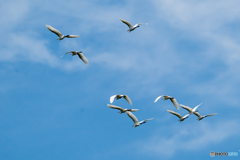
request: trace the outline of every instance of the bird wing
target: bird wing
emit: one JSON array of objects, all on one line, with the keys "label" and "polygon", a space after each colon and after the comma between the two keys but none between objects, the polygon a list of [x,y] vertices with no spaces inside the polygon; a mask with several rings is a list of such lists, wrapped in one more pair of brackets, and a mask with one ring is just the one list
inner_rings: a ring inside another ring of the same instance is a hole
[{"label": "bird wing", "polygon": [[132,109],[129,111],[134,112],[135,112],[139,110],[140,109]]},{"label": "bird wing", "polygon": [[179,105],[184,109],[189,110],[187,111],[192,112],[192,108],[181,104]]},{"label": "bird wing", "polygon": [[117,95],[114,95],[110,97],[110,103],[113,103],[114,100]]},{"label": "bird wing", "polygon": [[132,28],[133,27],[130,22],[126,21],[127,20],[119,19],[124,23],[130,28]]},{"label": "bird wing", "polygon": [[193,112],[197,117],[201,118],[202,116],[197,112]]},{"label": "bird wing", "polygon": [[138,123],[138,121],[137,117],[133,114],[131,113],[133,112],[127,111],[126,110],[127,115],[132,119],[134,123]]},{"label": "bird wing", "polygon": [[180,118],[183,118],[180,114],[170,110],[167,110],[168,112],[174,115],[175,115]]},{"label": "bird wing", "polygon": [[74,51],[70,51],[68,52],[67,52],[60,57],[62,57],[66,54],[73,52]]},{"label": "bird wing", "polygon": [[76,38],[80,36],[78,35],[68,35],[64,37],[71,38]]},{"label": "bird wing", "polygon": [[162,95],[158,97],[157,97],[155,101],[154,102],[154,103],[158,101],[163,95]]},{"label": "bird wing", "polygon": [[167,100],[173,98],[173,97],[167,95],[163,95],[163,100]]},{"label": "bird wing", "polygon": [[63,36],[61,33],[61,32],[49,25],[46,25],[47,28],[52,32],[59,36],[59,37]]},{"label": "bird wing", "polygon": [[130,99],[127,95],[123,95],[123,97],[128,103],[132,105],[132,103]]},{"label": "bird wing", "polygon": [[77,53],[79,57],[84,63],[88,65],[88,61],[86,57],[81,53],[77,52],[79,53]]},{"label": "bird wing", "polygon": [[152,120],[153,119],[155,118],[149,118],[151,119],[143,120],[140,122],[138,123],[141,123]]},{"label": "bird wing", "polygon": [[203,116],[204,117],[212,116],[218,114],[216,113],[212,114],[211,114]]},{"label": "bird wing", "polygon": [[193,112],[197,110],[196,109],[203,103],[200,104],[193,108],[192,112],[193,110]]},{"label": "bird wing", "polygon": [[117,109],[123,111],[124,111],[124,109],[118,106],[108,104],[106,105],[110,108]]},{"label": "bird wing", "polygon": [[184,119],[189,116],[189,114],[187,114],[183,117]]},{"label": "bird wing", "polygon": [[136,25],[148,25],[148,23],[139,23]]},{"label": "bird wing", "polygon": [[179,106],[175,98],[170,98],[171,101],[178,110],[179,110]]}]

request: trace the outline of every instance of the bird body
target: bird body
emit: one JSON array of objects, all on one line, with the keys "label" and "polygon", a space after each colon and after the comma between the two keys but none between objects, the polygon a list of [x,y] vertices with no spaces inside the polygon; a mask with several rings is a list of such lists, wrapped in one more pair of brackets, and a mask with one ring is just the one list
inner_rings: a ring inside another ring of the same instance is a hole
[{"label": "bird body", "polygon": [[140,25],[146,24],[147,26],[147,23],[139,23],[133,26],[132,26],[130,22],[126,21],[127,20],[120,19],[122,22],[126,24],[129,28],[127,31],[130,33],[132,31],[139,27],[140,27]]},{"label": "bird body", "polygon": [[81,60],[86,64],[88,65],[89,64],[87,59],[82,53],[82,51],[77,52],[79,51],[70,51],[66,53],[61,56],[62,57],[66,54],[71,53],[72,56],[77,55],[78,55]]},{"label": "bird body", "polygon": [[65,37],[70,38],[76,38],[80,36],[78,35],[62,35],[61,32],[49,25],[46,25],[47,28],[52,32],[56,34],[59,38],[57,40],[59,41],[64,39]]},{"label": "bird body", "polygon": [[119,110],[118,114],[119,112],[121,114],[127,112],[125,111],[135,112],[139,110],[140,109],[125,109],[118,106],[108,104],[106,105],[110,108],[117,109]]},{"label": "bird body", "polygon": [[188,118],[189,114],[185,115],[186,116],[181,116],[180,114],[170,110],[167,110],[168,112],[172,114],[177,116],[178,118],[179,116],[179,120],[180,122],[186,120],[184,119]]},{"label": "bird body", "polygon": [[126,111],[127,115],[133,120],[134,124],[133,126],[134,128],[141,125],[142,124],[146,123],[148,121],[153,119],[153,118],[145,120],[143,120],[139,122],[136,116],[130,111]]},{"label": "bird body", "polygon": [[194,114],[199,118],[197,120],[199,121],[206,117],[216,115],[218,113],[215,113],[207,115],[201,116],[198,112],[194,112]]},{"label": "bird body", "polygon": [[157,97],[155,101],[153,102],[156,103],[160,98],[164,97],[163,98],[164,101],[170,99],[171,101],[178,110],[179,110],[179,106],[178,103],[175,98],[167,95],[162,95],[158,97]]},{"label": "bird body", "polygon": [[113,103],[114,99],[118,100],[119,99],[124,98],[128,103],[132,105],[132,103],[130,99],[127,95],[114,95],[110,97],[110,103]]},{"label": "bird body", "polygon": [[184,109],[185,109],[189,111],[188,115],[189,113],[189,115],[195,113],[193,112],[198,112],[196,109],[202,104],[202,103],[198,105],[192,109],[193,108],[180,104],[180,106]]}]

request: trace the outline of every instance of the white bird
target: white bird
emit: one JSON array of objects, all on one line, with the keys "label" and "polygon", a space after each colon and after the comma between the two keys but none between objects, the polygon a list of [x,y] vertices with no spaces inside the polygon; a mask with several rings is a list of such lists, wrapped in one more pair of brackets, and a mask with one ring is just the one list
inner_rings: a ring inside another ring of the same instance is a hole
[{"label": "white bird", "polygon": [[139,25],[145,25],[143,24],[147,25],[149,23],[139,23],[133,26],[132,26],[130,22],[126,21],[127,20],[120,19],[122,22],[126,24],[129,28],[127,31],[130,33],[132,31],[139,27],[141,26]]},{"label": "white bird", "polygon": [[79,51],[70,51],[66,53],[61,56],[62,57],[66,54],[71,53],[72,56],[76,55],[80,56],[79,57],[84,63],[88,65],[88,61],[86,57],[82,54],[82,51],[77,52]]},{"label": "white bird", "polygon": [[139,110],[140,109],[124,109],[118,106],[108,104],[106,105],[110,108],[121,110],[117,113],[120,113],[121,114],[126,112],[127,111],[135,112]]},{"label": "white bird", "polygon": [[57,40],[59,41],[65,38],[65,37],[70,38],[76,38],[80,36],[78,35],[62,35],[61,32],[49,25],[46,25],[47,28],[52,32],[56,34],[59,38]]},{"label": "white bird", "polygon": [[124,98],[128,103],[132,105],[132,103],[130,99],[127,95],[114,95],[110,97],[110,103],[113,103],[114,99],[118,100],[119,99]]},{"label": "white bird", "polygon": [[134,128],[141,125],[142,124],[147,123],[145,122],[153,119],[153,118],[145,120],[143,120],[139,122],[135,115],[133,115],[133,113],[129,111],[126,111],[127,115],[133,120],[134,124],[133,126]]},{"label": "white bird", "polygon": [[179,120],[180,122],[186,120],[184,119],[188,118],[189,114],[188,114],[183,117],[178,113],[175,112],[170,110],[167,110],[168,112],[172,114],[177,116],[178,118],[179,116]]},{"label": "white bird", "polygon": [[196,110],[202,103],[196,106],[196,107],[192,109],[193,108],[180,104],[180,106],[184,109],[185,109],[189,111],[188,115],[189,113],[189,115],[194,113],[195,112],[199,112]]},{"label": "white bird", "polygon": [[164,101],[170,99],[171,101],[178,110],[179,110],[179,106],[175,98],[167,95],[162,95],[158,97],[157,97],[155,101],[154,102],[154,103],[158,101],[162,96],[163,98]]},{"label": "white bird", "polygon": [[199,121],[206,117],[216,115],[218,113],[215,113],[207,115],[201,116],[198,112],[194,112],[194,114],[199,118],[197,120]]}]

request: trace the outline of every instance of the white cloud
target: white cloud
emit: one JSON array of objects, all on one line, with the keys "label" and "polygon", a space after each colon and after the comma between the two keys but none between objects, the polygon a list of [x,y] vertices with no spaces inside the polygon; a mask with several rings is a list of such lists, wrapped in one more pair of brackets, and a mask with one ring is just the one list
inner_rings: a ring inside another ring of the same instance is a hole
[{"label": "white cloud", "polygon": [[203,148],[204,147],[219,144],[232,136],[236,135],[240,132],[238,128],[236,128],[237,124],[235,121],[221,122],[208,124],[201,121],[200,120],[199,124],[193,126],[192,124],[181,126],[177,125],[171,125],[168,127],[163,128],[168,134],[170,129],[174,134],[166,136],[165,132],[161,131],[158,133],[154,132],[155,134],[150,138],[146,140],[137,142],[136,145],[143,150],[139,152],[152,153],[150,154],[169,156],[173,156],[176,152],[181,151],[191,151]]},{"label": "white cloud", "polygon": [[12,34],[8,37],[6,42],[4,43],[6,47],[5,46],[2,50],[3,53],[0,57],[0,61],[13,61],[11,62],[20,61],[29,61],[31,62],[45,64],[55,68],[59,68],[65,70],[76,70],[86,68],[86,66],[82,64],[82,61],[76,56],[73,58],[75,59],[70,61],[66,60],[60,60],[60,55],[57,56],[52,53],[54,52],[50,50],[46,47],[47,42],[43,40],[37,38],[34,33],[15,33],[17,34]]},{"label": "white cloud", "polygon": [[[88,2],[78,1],[62,2],[51,1],[42,6],[38,4],[43,2],[22,1],[21,4],[12,2],[4,4],[4,14],[13,15],[9,19],[2,17],[2,21],[10,27],[0,27],[2,37],[6,38],[1,40],[2,47],[0,48],[3,53],[0,57],[0,61],[27,61],[46,65],[64,70],[69,71],[87,68],[76,56],[70,62],[67,57],[59,58],[64,53],[72,49],[82,50],[89,61],[89,66],[97,65],[102,68],[111,70],[127,72],[123,78],[128,79],[128,85],[137,87],[141,85],[142,95],[147,93],[156,94],[159,90],[167,92],[172,84],[186,89],[182,91],[183,93],[196,94],[205,98],[209,97],[216,102],[219,97],[229,97],[224,100],[231,105],[236,105],[236,99],[238,91],[233,87],[238,81],[239,77],[234,71],[238,69],[239,55],[239,39],[231,34],[226,34],[224,26],[239,19],[238,2],[233,0],[227,2],[223,1],[187,1],[183,0],[179,1],[156,1],[152,0],[153,4],[149,4],[150,10],[145,10],[136,2],[132,1],[127,3],[120,7],[119,5],[103,5],[89,1]],[[56,40],[56,36],[49,32],[45,26],[47,22],[60,30],[64,33],[79,33],[80,37],[73,41],[64,40],[55,48],[49,43]],[[199,84],[194,81],[193,77],[198,77],[198,73],[210,73],[211,65],[214,61],[218,61],[224,64],[226,68],[221,73],[212,71],[212,77]],[[149,22],[149,26],[142,26],[130,34],[126,32],[127,27],[118,18],[123,18],[131,22]],[[205,48],[202,50],[195,51],[199,54],[192,53],[191,49],[185,51],[179,50],[179,45],[185,45],[190,48],[192,44],[181,44],[182,39],[188,42],[203,43],[199,48]],[[101,42],[98,40],[92,43],[91,39],[96,39],[98,33],[107,34],[109,38],[113,39],[116,44],[111,43],[101,47],[104,41],[108,42],[105,36]],[[84,46],[85,37],[90,37],[88,47]],[[231,93],[235,93],[231,101],[229,96]],[[48,40],[44,35],[53,35]],[[116,37],[111,37],[110,31]],[[148,12],[142,15],[143,10]],[[219,93],[218,88],[223,88]],[[103,48],[100,53],[99,48]],[[140,79],[137,84],[136,79]],[[227,82],[224,86],[222,82]]]},{"label": "white cloud", "polygon": [[[6,37],[1,40],[2,45],[0,49],[4,54],[1,54],[0,61],[28,61],[36,63],[40,63],[48,65],[52,67],[70,71],[71,70],[78,70],[87,67],[80,65],[81,61],[77,58],[78,61],[68,61],[66,60],[62,61],[52,52],[57,52],[61,49],[62,54],[70,50],[74,50],[73,48],[84,50],[84,48],[90,51],[96,52],[94,44],[92,45],[92,49],[87,48],[80,45],[82,42],[78,43],[65,40],[53,51],[51,45],[47,44],[51,41],[56,40],[56,35],[52,36],[51,40],[45,39],[41,35],[42,30],[45,30],[50,33],[46,28],[45,23],[51,21],[51,24],[58,24],[63,27],[60,28],[63,33],[65,33],[65,28],[63,24],[67,27],[69,27],[67,31],[73,33],[80,33],[80,38],[84,38],[84,34],[89,34],[92,32],[103,32],[115,27],[111,25],[116,23],[114,22],[120,21],[117,16],[127,14],[116,7],[107,8],[106,6],[100,6],[94,3],[88,2],[70,1],[72,2],[60,2],[56,3],[52,1],[43,6],[33,1],[27,1],[27,0],[20,3],[13,1],[4,4],[1,11],[3,15],[10,15],[8,16],[4,16],[0,19],[3,24],[0,28],[2,32],[2,37]],[[72,24],[68,22],[69,17],[72,21]],[[59,18],[54,18],[54,16],[60,16]],[[41,18],[45,16],[45,19]],[[63,10],[59,8],[64,8]],[[59,20],[61,16],[61,21]]]},{"label": "white cloud", "polygon": [[1,1],[0,10],[0,14],[2,15],[0,18],[1,25],[0,28],[0,33],[2,34],[7,32],[10,30],[15,28],[18,24],[23,22],[23,21],[26,17],[28,13],[30,8],[29,7],[30,4],[25,0],[20,0],[22,1]]},{"label": "white cloud", "polygon": [[223,0],[217,1],[212,0],[208,1],[189,1],[185,0],[175,1],[174,0],[164,1],[165,0],[159,1],[154,0],[151,2],[155,3],[157,10],[160,14],[157,14],[164,20],[171,23],[175,27],[180,28],[186,30],[191,30],[195,31],[198,29],[199,34],[203,34],[202,31],[213,31],[217,28],[226,23],[240,18],[239,13],[239,7],[240,3],[236,0],[231,0],[227,2]]},{"label": "white cloud", "polygon": [[[41,1],[37,2],[31,1],[10,1],[0,6],[0,15],[9,15],[0,17],[0,21],[5,25],[0,25],[0,31],[2,36],[0,50],[1,50],[0,61],[9,62],[25,61],[44,65],[66,71],[74,71],[93,67],[102,69],[93,76],[86,77],[81,84],[81,88],[86,87],[86,91],[98,90],[103,95],[107,92],[111,93],[115,90],[127,92],[132,92],[136,99],[145,104],[146,96],[151,96],[153,102],[156,96],[169,93],[171,96],[184,97],[189,101],[182,101],[179,97],[178,101],[188,105],[190,101],[193,104],[197,97],[200,102],[205,101],[204,106],[210,106],[208,109],[214,112],[219,108],[224,108],[224,103],[227,107],[238,106],[239,92],[237,88],[240,78],[237,72],[239,68],[239,39],[233,32],[225,30],[225,25],[239,20],[239,2],[235,0],[225,1],[192,1],[182,0],[178,1],[168,0],[153,0],[147,3],[153,2],[149,10],[143,10],[144,6],[138,5],[136,1],[127,2],[124,6],[106,6],[89,1]],[[181,150],[196,150],[211,144],[218,144],[234,135],[240,132],[234,127],[238,125],[232,121],[207,124],[203,120],[195,126],[191,124],[181,127],[175,125],[161,126],[161,130],[148,139],[137,142],[138,148],[143,148],[142,152],[171,156]],[[50,24],[64,33],[79,33],[80,37],[73,40],[66,39],[55,44],[57,37],[46,29],[45,24]],[[59,57],[64,53],[73,49],[82,50],[89,61],[89,66],[85,65],[77,56],[70,58],[70,54],[63,58]],[[149,26],[142,26],[131,33],[126,33],[127,27],[118,18],[125,19],[133,23],[148,22]],[[114,82],[104,77],[104,70],[115,72]],[[213,65],[217,61],[224,65],[221,69]],[[179,133],[166,135],[162,132],[165,128],[167,133],[172,132]],[[196,44],[197,48],[187,43],[180,43],[183,41]],[[188,49],[182,51],[180,45]],[[1,92],[5,92],[8,88],[4,87]],[[1,87],[8,86],[4,82]],[[195,99],[190,95],[196,95]],[[231,114],[228,110],[225,114]],[[100,36],[101,40],[97,40]]]}]

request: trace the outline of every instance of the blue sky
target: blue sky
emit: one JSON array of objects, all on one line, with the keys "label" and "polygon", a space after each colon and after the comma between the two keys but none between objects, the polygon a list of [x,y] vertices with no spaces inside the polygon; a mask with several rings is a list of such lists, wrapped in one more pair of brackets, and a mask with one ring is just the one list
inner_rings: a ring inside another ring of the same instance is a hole
[{"label": "blue sky", "polygon": [[[0,38],[0,101],[0,159],[7,160],[23,159],[28,160],[49,160],[56,159],[60,160],[73,159],[125,160],[134,159],[142,160],[149,159],[155,160],[164,159],[212,159],[209,152],[239,152],[240,148],[239,106],[240,68],[240,29],[240,2],[236,0],[222,1],[205,0],[201,1],[173,0],[138,0],[116,2],[108,0],[99,1],[93,0],[84,1],[80,0],[58,1],[17,0],[1,1],[0,10]],[[187,112],[181,108],[178,112],[169,101],[153,102],[159,95],[167,95],[174,96],[179,103],[192,107],[202,103],[198,110],[200,114],[219,113],[215,116],[206,118],[198,122],[196,116],[192,115],[186,120],[180,123],[176,117],[168,113],[167,109],[176,111],[185,116]],[[134,105],[130,105],[124,100],[117,100],[112,104],[127,108],[136,108],[141,110],[134,113],[140,120],[151,118],[155,119],[136,128],[132,128],[133,122],[126,114],[118,114],[116,110],[108,108],[109,98],[115,94],[127,94],[131,99]],[[58,43],[56,35],[47,30],[46,25],[50,25],[58,29],[64,34],[77,34],[81,36],[74,39],[64,39]],[[85,65],[78,57],[68,55],[61,57],[64,53],[71,50],[82,51],[89,61],[89,66]],[[133,23],[148,23],[148,25],[143,25],[130,33],[127,32],[128,27],[119,20],[120,17]],[[229,157],[217,157],[222,160]],[[230,157],[234,160],[240,157]]]}]

